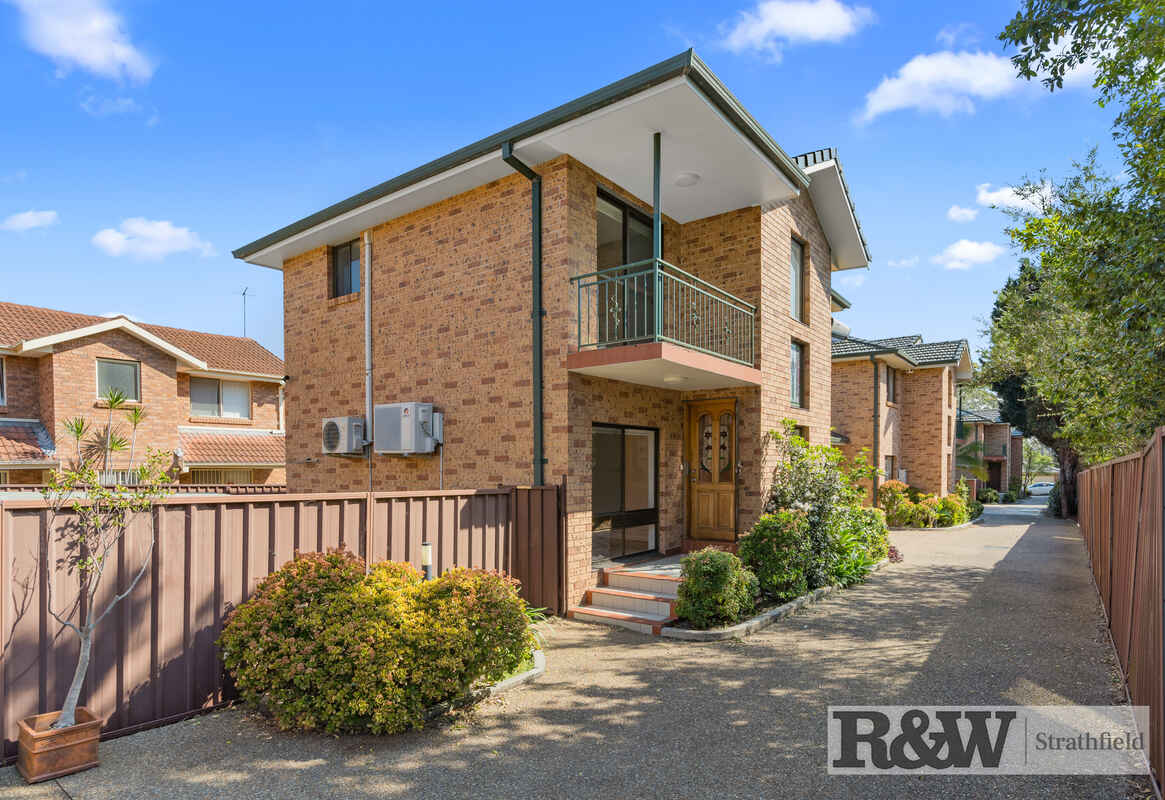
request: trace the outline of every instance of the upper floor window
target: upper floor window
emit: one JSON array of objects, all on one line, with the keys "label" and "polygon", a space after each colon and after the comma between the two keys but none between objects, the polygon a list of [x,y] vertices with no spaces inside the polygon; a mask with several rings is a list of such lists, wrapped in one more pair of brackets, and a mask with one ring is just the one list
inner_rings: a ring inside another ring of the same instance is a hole
[{"label": "upper floor window", "polygon": [[602,270],[650,259],[653,254],[653,225],[649,217],[604,192],[599,192],[597,199],[596,209],[597,249],[597,269]]},{"label": "upper floor window", "polygon": [[104,359],[97,359],[97,391],[98,397],[103,397],[112,389],[117,389],[131,402],[141,402],[140,379],[140,363],[135,361]]},{"label": "upper floor window", "polygon": [[6,381],[7,377],[6,372],[6,363],[4,358],[0,357],[0,405],[6,405]]},{"label": "upper floor window", "polygon": [[360,240],[356,239],[341,245],[332,247],[330,254],[330,296],[334,298],[360,292]]},{"label": "upper floor window", "polygon": [[793,407],[802,408],[806,407],[806,394],[805,379],[807,360],[807,345],[793,340],[791,344],[790,402]]},{"label": "upper floor window", "polygon": [[251,415],[251,407],[250,384],[245,382],[223,381],[216,379],[197,377],[191,377],[190,382],[191,416],[240,419],[249,419]]},{"label": "upper floor window", "polygon": [[886,364],[885,370],[886,374],[886,401],[889,403],[896,403],[898,400],[897,389],[898,384],[897,377],[897,370]]},{"label": "upper floor window", "polygon": [[805,249],[803,244],[796,239],[790,239],[790,313],[793,318],[802,322],[806,321],[804,281],[805,265]]}]

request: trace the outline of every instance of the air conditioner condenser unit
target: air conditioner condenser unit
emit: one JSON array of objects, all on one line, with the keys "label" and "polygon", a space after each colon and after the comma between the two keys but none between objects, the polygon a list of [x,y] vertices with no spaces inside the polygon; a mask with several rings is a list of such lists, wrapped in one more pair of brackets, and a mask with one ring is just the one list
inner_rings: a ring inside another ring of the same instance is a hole
[{"label": "air conditioner condenser unit", "polygon": [[332,455],[349,455],[362,454],[365,446],[364,425],[364,417],[356,416],[325,418],[322,424],[322,453]]}]

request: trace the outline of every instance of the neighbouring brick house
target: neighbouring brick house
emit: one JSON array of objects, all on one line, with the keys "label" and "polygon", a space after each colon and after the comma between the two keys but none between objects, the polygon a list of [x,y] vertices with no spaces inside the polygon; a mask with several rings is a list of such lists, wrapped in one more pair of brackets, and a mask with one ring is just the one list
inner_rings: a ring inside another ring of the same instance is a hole
[{"label": "neighbouring brick house", "polygon": [[920,335],[867,340],[849,335],[835,335],[832,340],[832,418],[838,446],[850,458],[865,450],[879,472],[871,491],[875,497],[880,480],[899,479],[925,492],[946,495],[954,486],[957,386],[971,378],[971,352],[966,340],[925,343]]},{"label": "neighbouring brick house", "polygon": [[[987,474],[985,485],[1004,493],[1012,487],[1022,484],[1023,464],[1023,435],[1002,420],[998,409],[979,410],[961,409],[958,415],[958,427],[956,433],[957,446],[961,447],[973,442],[979,443]],[[959,468],[957,478],[960,474],[970,478],[975,477],[969,472]]]},{"label": "neighbouring brick house", "polygon": [[[104,426],[107,413],[102,396],[109,386],[123,390],[129,399],[127,408],[141,404],[147,411],[136,436],[135,463],[140,463],[148,447],[174,453],[180,463],[180,482],[206,484],[248,483],[281,484],[285,481],[282,397],[283,362],[253,340],[134,322],[123,316],[109,318],[0,302],[0,484],[43,484],[49,472],[74,457],[72,443],[60,428],[65,420],[82,415],[95,426]],[[114,472],[129,468],[128,453],[116,453]],[[114,423],[126,434],[130,431],[117,412]]]},{"label": "neighbouring brick house", "polygon": [[[236,250],[237,258],[283,271],[290,491],[431,489],[443,485],[460,488],[567,481],[568,599],[577,603],[591,583],[594,564],[640,551],[670,553],[712,542],[728,547],[757,519],[766,487],[765,433],[793,417],[813,442],[828,443],[830,432],[830,296],[832,271],[867,266],[868,254],[835,151],[825,149],[790,158],[690,51],[384,183]],[[321,457],[321,421],[327,417],[368,414],[373,403],[428,401],[445,416],[442,456]],[[371,336],[367,377],[363,329],[367,313]]]}]

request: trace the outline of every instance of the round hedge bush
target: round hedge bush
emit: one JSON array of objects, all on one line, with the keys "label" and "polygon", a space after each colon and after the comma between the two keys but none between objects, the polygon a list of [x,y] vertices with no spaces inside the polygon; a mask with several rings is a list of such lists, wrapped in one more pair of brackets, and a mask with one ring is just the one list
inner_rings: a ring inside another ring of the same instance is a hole
[{"label": "round hedge bush", "polygon": [[372,567],[366,576],[363,561],[346,552],[302,555],[265,579],[250,599],[230,614],[219,642],[226,666],[244,700],[265,710],[281,728],[343,732],[392,733],[423,725],[425,709],[464,694],[479,681],[496,681],[517,667],[532,649],[533,641],[517,582],[501,574],[456,568],[427,583],[411,565],[387,561]]},{"label": "round hedge bush", "polygon": [[678,590],[676,609],[677,616],[691,623],[694,627],[704,629],[714,625],[735,623],[755,608],[758,586],[756,576],[746,569],[737,555],[708,547],[684,557],[681,564],[682,581]]},{"label": "round hedge bush", "polygon": [[781,510],[776,512],[762,515],[747,535],[740,540],[738,551],[741,560],[757,577],[760,590],[767,596],[776,600],[790,600],[808,592],[808,566],[812,553],[807,517],[804,512],[797,510]]}]

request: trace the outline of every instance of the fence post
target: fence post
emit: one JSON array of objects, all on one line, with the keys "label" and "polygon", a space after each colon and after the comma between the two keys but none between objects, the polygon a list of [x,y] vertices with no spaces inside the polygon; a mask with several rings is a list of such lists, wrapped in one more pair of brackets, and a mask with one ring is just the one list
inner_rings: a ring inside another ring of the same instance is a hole
[{"label": "fence post", "polygon": [[558,492],[559,501],[558,514],[559,566],[558,585],[558,615],[566,617],[568,609],[567,605],[569,592],[568,585],[569,569],[567,515],[568,478],[564,473]]}]

